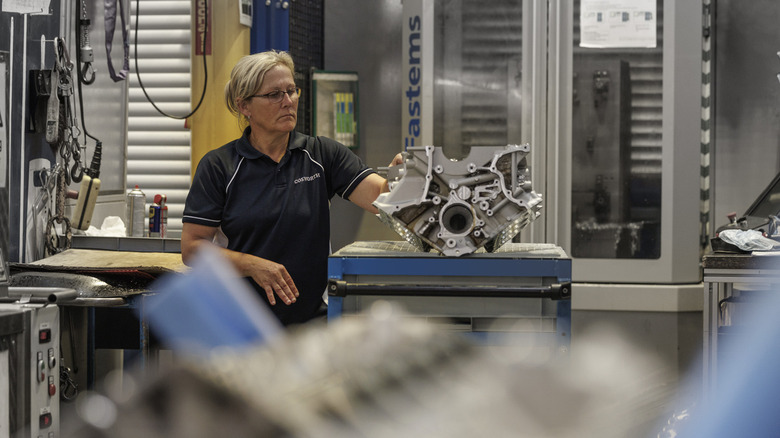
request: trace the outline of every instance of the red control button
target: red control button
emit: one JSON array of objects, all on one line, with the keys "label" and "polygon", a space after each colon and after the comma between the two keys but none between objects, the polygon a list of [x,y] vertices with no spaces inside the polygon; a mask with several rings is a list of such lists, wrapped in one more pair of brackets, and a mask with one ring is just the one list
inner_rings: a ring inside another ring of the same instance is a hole
[{"label": "red control button", "polygon": [[52,417],[51,413],[45,413],[40,416],[39,423],[40,428],[46,428],[52,425]]},{"label": "red control button", "polygon": [[43,329],[39,331],[39,343],[47,343],[51,341],[51,329]]},{"label": "red control button", "polygon": [[48,388],[49,394],[52,398],[56,393],[56,382],[54,378],[54,376],[49,376],[48,383]]}]

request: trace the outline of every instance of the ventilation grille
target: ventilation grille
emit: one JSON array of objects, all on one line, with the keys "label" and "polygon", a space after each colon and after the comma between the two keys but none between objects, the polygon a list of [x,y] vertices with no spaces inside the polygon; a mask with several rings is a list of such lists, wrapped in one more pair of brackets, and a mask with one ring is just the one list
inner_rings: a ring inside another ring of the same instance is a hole
[{"label": "ventilation grille", "polygon": [[296,82],[302,90],[302,94],[298,109],[298,119],[297,130],[310,135],[312,131],[311,102],[311,70],[316,69],[322,69],[324,65],[323,18],[324,14],[323,7],[323,0],[298,0],[291,3],[290,16],[289,52],[293,59],[296,67],[295,78]]}]

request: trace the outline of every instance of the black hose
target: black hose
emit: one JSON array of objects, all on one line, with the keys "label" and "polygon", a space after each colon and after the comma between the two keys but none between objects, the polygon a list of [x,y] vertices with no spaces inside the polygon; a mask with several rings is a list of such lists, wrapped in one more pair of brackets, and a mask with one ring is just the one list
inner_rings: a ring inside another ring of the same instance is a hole
[{"label": "black hose", "polygon": [[[204,29],[202,42],[203,46],[202,54],[204,73],[204,80],[202,94],[198,103],[194,109],[189,114],[182,116],[171,115],[163,111],[156,105],[148,94],[142,82],[138,65],[138,34],[139,22],[140,0],[136,0],[136,15],[134,35],[134,56],[135,70],[139,85],[145,96],[158,113],[169,118],[182,120],[190,117],[198,111],[204,99],[208,80],[208,75],[205,48],[205,44],[207,38],[208,22]],[[208,21],[208,0],[205,2],[205,9],[204,13]]]}]

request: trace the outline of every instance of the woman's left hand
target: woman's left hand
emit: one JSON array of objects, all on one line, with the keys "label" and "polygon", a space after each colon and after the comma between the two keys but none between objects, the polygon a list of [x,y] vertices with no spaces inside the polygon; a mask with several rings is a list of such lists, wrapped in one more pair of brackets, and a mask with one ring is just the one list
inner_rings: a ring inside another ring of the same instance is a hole
[{"label": "woman's left hand", "polygon": [[403,157],[401,153],[398,153],[393,159],[389,166],[393,166],[401,164],[404,162]]}]

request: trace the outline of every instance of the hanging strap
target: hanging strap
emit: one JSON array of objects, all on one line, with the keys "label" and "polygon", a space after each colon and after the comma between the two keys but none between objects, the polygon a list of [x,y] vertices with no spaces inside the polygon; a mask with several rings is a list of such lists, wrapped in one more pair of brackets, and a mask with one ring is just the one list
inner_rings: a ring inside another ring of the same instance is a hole
[{"label": "hanging strap", "polygon": [[[128,32],[125,20],[123,4],[122,0],[104,0],[105,45],[107,56],[107,61],[109,74],[115,83],[125,79],[129,70],[129,51]],[[122,70],[116,75],[112,61],[111,54],[113,37],[115,29],[117,12],[116,7],[117,1],[119,4],[119,14],[122,25],[122,32],[124,51],[124,56]]]}]

